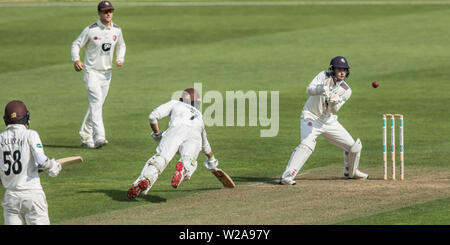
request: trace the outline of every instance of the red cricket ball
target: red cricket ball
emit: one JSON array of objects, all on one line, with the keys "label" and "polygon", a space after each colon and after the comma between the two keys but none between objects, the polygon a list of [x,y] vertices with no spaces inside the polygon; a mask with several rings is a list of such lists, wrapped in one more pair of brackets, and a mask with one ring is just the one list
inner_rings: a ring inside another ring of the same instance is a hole
[{"label": "red cricket ball", "polygon": [[373,87],[376,88],[380,85],[379,84],[377,81],[373,81],[372,84]]}]

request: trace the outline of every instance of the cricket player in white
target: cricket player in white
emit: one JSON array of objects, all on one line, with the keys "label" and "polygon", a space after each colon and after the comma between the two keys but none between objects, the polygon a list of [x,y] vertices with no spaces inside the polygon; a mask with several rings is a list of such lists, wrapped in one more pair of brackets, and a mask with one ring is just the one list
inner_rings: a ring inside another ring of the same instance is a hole
[{"label": "cricket player in white", "polygon": [[300,145],[296,147],[290,158],[284,173],[282,174],[280,183],[286,185],[295,185],[295,177],[314,150],[316,143],[316,138],[320,135],[324,136],[330,143],[340,148],[344,151],[344,175],[346,178],[359,179],[367,179],[369,175],[358,170],[360,155],[362,147],[360,139],[354,140],[345,128],[338,122],[336,113],[351,96],[351,89],[344,80],[350,73],[350,67],[346,59],[340,55],[332,59],[329,66],[329,71],[322,71],[315,77],[306,89],[306,93],[310,96],[307,101],[303,109],[301,116],[301,141]]},{"label": "cricket player in white", "polygon": [[[101,1],[98,5],[98,10],[99,20],[93,24],[85,28],[76,40],[73,42],[71,50],[72,59],[74,63],[74,67],[77,72],[84,70],[84,79],[88,93],[89,105],[79,132],[81,141],[81,146],[91,148],[98,148],[109,143],[106,139],[102,113],[102,108],[108,93],[112,74],[112,66],[113,54],[116,47],[116,64],[119,69],[123,64],[126,50],[126,46],[123,37],[121,28],[112,22],[113,10],[115,9],[109,1]],[[79,54],[82,47],[86,46],[85,53],[84,64],[80,60]]]},{"label": "cricket player in white", "polygon": [[46,170],[51,177],[57,176],[61,169],[61,165],[53,159],[48,159],[44,152],[41,140],[37,132],[26,127],[29,123],[29,113],[24,103],[20,101],[11,101],[5,108],[4,120],[7,127],[0,135],[1,154],[0,163],[0,172],[1,182],[6,190],[2,204],[4,215],[4,221],[6,225],[22,225],[25,223],[31,225],[49,225],[48,207],[45,194],[41,185],[38,170]]},{"label": "cricket player in white", "polygon": [[[211,171],[216,170],[218,165],[218,161],[214,156],[207,138],[204,124],[201,112],[199,111],[201,100],[199,94],[192,87],[183,91],[182,96],[179,101],[173,100],[161,105],[151,112],[149,116],[149,121],[153,132],[152,136],[159,144],[155,151],[158,152],[147,161],[139,176],[127,193],[128,198],[133,199],[141,193],[146,194],[164,170],[168,164],[177,152],[180,154],[180,158],[176,165],[175,171],[171,183],[173,188],[177,188],[181,182],[190,179],[197,167],[197,156],[201,150],[207,157],[204,163],[205,168]],[[164,132],[159,129],[158,120],[170,116],[169,128]]]}]

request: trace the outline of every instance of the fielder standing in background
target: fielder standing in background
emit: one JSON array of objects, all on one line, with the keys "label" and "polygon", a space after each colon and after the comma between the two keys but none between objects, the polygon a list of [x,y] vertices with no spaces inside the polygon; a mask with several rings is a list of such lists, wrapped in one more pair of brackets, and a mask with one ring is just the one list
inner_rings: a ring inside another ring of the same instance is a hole
[{"label": "fielder standing in background", "polygon": [[340,55],[332,59],[329,66],[329,70],[320,72],[312,81],[307,88],[306,92],[309,97],[303,109],[301,116],[301,141],[300,145],[296,147],[290,158],[284,173],[282,174],[280,183],[286,185],[295,185],[295,177],[314,150],[316,143],[316,138],[320,135],[324,136],[330,143],[340,148],[344,151],[344,177],[354,179],[367,179],[369,175],[358,170],[358,168],[362,146],[360,139],[354,140],[345,128],[338,122],[336,113],[351,96],[351,89],[344,80],[350,73],[350,67],[346,59]]},{"label": "fielder standing in background", "polygon": [[[105,130],[103,122],[102,108],[108,93],[112,74],[112,63],[114,50],[116,46],[116,64],[119,69],[123,64],[126,50],[126,46],[123,37],[121,28],[112,22],[114,8],[109,1],[101,1],[98,5],[98,10],[99,20],[93,24],[85,28],[76,40],[73,42],[71,50],[72,59],[74,63],[74,67],[77,72],[84,70],[84,79],[88,93],[89,105],[79,132],[81,141],[81,146],[89,148],[98,148],[109,143],[106,139]],[[86,45],[84,63],[80,61],[79,51]]]},{"label": "fielder standing in background", "polygon": [[20,101],[12,101],[6,105],[4,115],[4,121],[6,125],[6,129],[0,134],[0,151],[1,155],[0,160],[0,172],[1,182],[6,190],[2,204],[4,216],[4,221],[6,225],[23,225],[25,222],[29,225],[49,225],[48,207],[45,194],[41,185],[38,170],[46,170],[51,177],[57,176],[61,169],[61,165],[53,159],[49,159],[44,153],[43,147],[39,135],[36,131],[26,128],[29,124],[29,113],[24,103]]},{"label": "fielder standing in background", "polygon": [[[151,112],[149,116],[150,126],[153,132],[152,136],[159,144],[156,150],[157,153],[149,159],[142,170],[140,175],[135,181],[127,194],[128,198],[133,199],[141,193],[145,195],[156,181],[173,157],[178,152],[181,156],[175,167],[175,172],[172,178],[171,184],[173,188],[177,188],[182,182],[188,180],[193,174],[197,168],[197,158],[201,149],[207,158],[203,165],[209,170],[213,171],[217,169],[218,164],[218,160],[215,159],[206,135],[205,126],[202,118],[202,114],[199,110],[201,101],[200,97],[197,91],[192,88],[184,90],[179,101],[173,100],[161,105]],[[164,132],[159,129],[158,120],[170,116],[169,128]]]}]

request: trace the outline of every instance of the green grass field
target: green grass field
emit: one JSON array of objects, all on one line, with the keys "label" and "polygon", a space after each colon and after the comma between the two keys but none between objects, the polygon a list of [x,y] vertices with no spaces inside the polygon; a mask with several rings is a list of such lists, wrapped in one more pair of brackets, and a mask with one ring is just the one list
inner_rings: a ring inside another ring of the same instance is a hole
[{"label": "green grass field", "polygon": [[[450,33],[447,26],[450,21],[450,5],[415,4],[250,6],[132,6],[122,2],[116,5],[114,22],[121,26],[127,46],[126,60],[123,69],[114,69],[111,86],[104,108],[104,121],[109,145],[98,150],[80,149],[78,133],[88,102],[82,74],[74,71],[70,55],[71,44],[84,28],[98,19],[94,2],[89,6],[64,7],[52,6],[18,7],[24,3],[0,6],[0,108],[13,99],[23,99],[31,113],[31,128],[39,132],[47,155],[56,158],[74,155],[82,155],[86,162],[64,168],[56,179],[41,173],[41,181],[47,197],[51,222],[55,224],[82,224],[91,217],[109,217],[109,213],[117,215],[135,210],[151,213],[154,207],[163,210],[178,201],[190,200],[190,196],[207,197],[223,192],[231,199],[236,198],[232,190],[223,190],[220,183],[203,168],[204,155],[198,156],[199,167],[191,180],[174,189],[169,185],[177,155],[147,195],[129,202],[125,193],[157,146],[150,136],[147,116],[158,105],[168,101],[173,92],[194,86],[195,82],[201,82],[203,91],[216,90],[225,95],[225,91],[279,91],[279,131],[276,137],[260,138],[260,130],[268,127],[211,126],[207,128],[208,137],[220,166],[233,177],[238,187],[236,191],[252,192],[252,185],[269,182],[281,176],[292,151],[299,143],[299,116],[306,98],[305,89],[315,75],[326,68],[332,56],[342,55],[349,59],[351,73],[348,82],[353,91],[352,97],[339,112],[339,120],[355,139],[360,138],[363,144],[360,168],[377,177],[382,171],[381,140],[381,114],[386,113],[401,113],[405,115],[405,149],[406,183],[393,183],[392,203],[369,208],[359,217],[350,216],[333,219],[311,219],[310,224],[401,224],[450,225],[449,167],[450,131],[449,117]],[[302,170],[340,169],[343,165],[342,152],[320,137],[316,149]],[[408,171],[422,168],[433,169],[429,176],[444,172],[433,183],[441,187],[436,195],[417,196],[409,202],[402,203],[395,199],[395,194],[413,190],[407,185],[421,183],[420,171]],[[282,204],[274,213],[267,211],[255,221],[241,214],[240,219],[226,223],[251,224],[297,224],[296,216],[278,220],[272,218],[284,212]],[[300,202],[285,197],[283,193],[302,194],[302,176],[298,175],[298,185],[292,188],[277,187],[275,192],[260,197],[262,202],[267,198],[279,198],[288,205],[303,206]],[[147,224],[171,224],[162,211],[158,220],[141,218],[134,223]],[[186,218],[185,223],[198,223],[193,215],[202,213],[181,209]],[[248,211],[236,202],[237,210],[222,210],[224,216]],[[389,189],[389,184],[375,177],[370,186],[374,188],[379,184]],[[371,197],[381,202],[385,196],[371,191]],[[366,186],[364,182],[346,181],[343,185],[357,185]],[[374,79],[381,84],[376,90],[370,86]],[[202,201],[214,206],[214,198]],[[165,129],[168,120],[162,120],[160,126]],[[324,194],[323,202],[334,202]],[[331,178],[324,182],[332,185],[336,182]],[[334,176],[341,179],[342,173],[338,170]],[[125,217],[117,223],[129,223]]]}]

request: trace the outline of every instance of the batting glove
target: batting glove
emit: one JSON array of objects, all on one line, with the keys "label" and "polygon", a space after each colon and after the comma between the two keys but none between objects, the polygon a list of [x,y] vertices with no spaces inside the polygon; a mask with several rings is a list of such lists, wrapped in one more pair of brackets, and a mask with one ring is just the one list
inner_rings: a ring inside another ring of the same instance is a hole
[{"label": "batting glove", "polygon": [[62,168],[60,164],[61,163],[56,162],[55,159],[52,159],[48,161],[49,163],[50,167],[48,171],[49,176],[54,177],[56,177],[59,173]]},{"label": "batting glove", "polygon": [[330,97],[330,98],[329,102],[332,104],[338,104],[342,102],[342,100],[341,96],[337,95],[339,94],[332,93]]},{"label": "batting glove", "polygon": [[203,164],[206,169],[207,167],[207,169],[212,171],[217,169],[218,164],[218,160],[213,157],[210,159],[206,159],[204,163]]},{"label": "batting glove", "polygon": [[161,129],[159,133],[154,133],[153,131],[151,135],[154,140],[159,143],[162,138],[163,131]]}]

